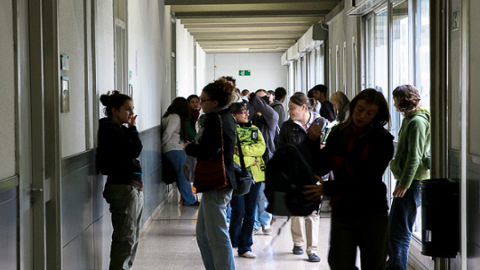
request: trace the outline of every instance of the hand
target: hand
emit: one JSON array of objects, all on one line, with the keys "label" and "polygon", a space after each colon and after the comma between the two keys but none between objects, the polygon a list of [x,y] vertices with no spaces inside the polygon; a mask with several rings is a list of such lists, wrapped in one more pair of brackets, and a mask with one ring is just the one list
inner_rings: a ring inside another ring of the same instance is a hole
[{"label": "hand", "polygon": [[322,127],[320,125],[316,124],[315,124],[311,126],[308,132],[308,138],[313,141],[315,141],[323,135],[322,131]]},{"label": "hand", "polygon": [[315,176],[317,180],[321,181],[320,182],[320,185],[307,185],[303,186],[305,191],[301,192],[305,195],[307,195],[306,199],[312,201],[319,201],[324,194],[324,186],[323,184],[324,182],[322,178],[318,176]]},{"label": "hand", "polygon": [[252,166],[255,166],[258,162],[258,161],[255,157],[254,162]]},{"label": "hand", "polygon": [[321,150],[322,149],[326,146],[326,144],[324,141],[320,146]]},{"label": "hand", "polygon": [[405,194],[408,189],[409,188],[402,187],[404,186],[397,185],[393,194],[393,197],[396,198],[400,198],[404,197]]},{"label": "hand", "polygon": [[188,142],[184,144],[183,150],[185,151],[188,145],[192,144],[192,142]]},{"label": "hand", "polygon": [[134,115],[136,116],[132,116],[129,123],[128,122],[128,127],[136,126],[136,119],[138,115]]}]

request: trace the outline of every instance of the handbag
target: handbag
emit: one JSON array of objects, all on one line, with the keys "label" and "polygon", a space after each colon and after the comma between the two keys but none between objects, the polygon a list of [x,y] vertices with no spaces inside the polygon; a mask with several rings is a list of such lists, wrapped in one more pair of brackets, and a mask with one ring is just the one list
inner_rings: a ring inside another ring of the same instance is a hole
[{"label": "handbag", "polygon": [[239,137],[237,132],[237,150],[239,153],[239,155],[241,166],[234,162],[234,166],[235,178],[237,186],[237,187],[233,192],[233,196],[241,196],[247,194],[250,190],[251,186],[256,183],[255,182],[253,176],[250,171],[247,171],[245,166],[244,157],[241,146]]},{"label": "handbag", "polygon": [[223,123],[220,115],[218,115],[220,121],[221,133],[221,139],[222,147],[220,156],[214,160],[198,160],[195,170],[194,182],[194,186],[197,190],[197,192],[201,192],[219,189],[223,188],[228,186],[224,161],[224,151],[223,128]]}]

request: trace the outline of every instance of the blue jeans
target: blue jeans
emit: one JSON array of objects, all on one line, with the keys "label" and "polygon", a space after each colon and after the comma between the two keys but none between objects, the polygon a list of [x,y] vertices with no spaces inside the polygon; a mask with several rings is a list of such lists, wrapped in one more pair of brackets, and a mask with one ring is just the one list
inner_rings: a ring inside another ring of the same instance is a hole
[{"label": "blue jeans", "polygon": [[387,269],[392,270],[406,270],[408,263],[408,252],[412,233],[412,229],[416,219],[417,209],[421,204],[421,194],[420,181],[414,180],[411,185],[402,198],[394,198],[391,208],[390,215],[390,243],[389,258],[387,262]]},{"label": "blue jeans", "polygon": [[206,270],[235,270],[235,266],[232,248],[227,228],[226,215],[227,204],[231,200],[232,194],[232,189],[228,188],[203,192],[202,198],[199,209],[198,214],[196,230],[197,243],[199,247],[204,265]]},{"label": "blue jeans", "polygon": [[227,204],[227,223],[230,223],[231,218],[232,208],[230,204]]},{"label": "blue jeans", "polygon": [[232,208],[232,215],[229,230],[230,237],[233,247],[238,247],[238,254],[240,255],[250,251],[253,244],[252,236],[255,220],[255,211],[259,190],[262,183],[257,183],[251,186],[250,192],[242,196],[237,196],[233,197],[231,202]]},{"label": "blue jeans", "polygon": [[268,203],[267,199],[264,193],[265,187],[265,183],[263,182],[262,181],[261,186],[259,192],[257,206],[255,210],[255,223],[254,228],[258,230],[259,230],[261,226],[265,226],[270,225],[270,223],[272,219],[272,214],[269,213],[265,211],[266,207],[267,207]]},{"label": "blue jeans", "polygon": [[165,157],[172,163],[175,169],[177,176],[177,186],[182,197],[183,205],[190,205],[196,202],[196,200],[191,189],[191,185],[185,178],[183,170],[183,167],[186,162],[187,156],[184,150],[172,150],[164,153]]}]

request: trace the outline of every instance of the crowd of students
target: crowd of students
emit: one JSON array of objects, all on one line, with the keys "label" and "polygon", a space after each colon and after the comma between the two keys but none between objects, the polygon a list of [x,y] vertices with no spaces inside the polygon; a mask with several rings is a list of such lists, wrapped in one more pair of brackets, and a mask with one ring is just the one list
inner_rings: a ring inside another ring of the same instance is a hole
[{"label": "crowd of students", "polygon": [[[419,181],[429,178],[428,158],[430,150],[430,113],[420,106],[420,95],[415,87],[408,85],[398,86],[393,93],[396,108],[404,117],[394,160],[393,137],[387,129],[390,119],[388,104],[382,93],[372,89],[365,89],[351,100],[342,92],[335,92],[328,100],[327,87],[318,84],[306,94],[297,92],[288,99],[288,121],[284,106],[287,93],[281,86],[275,90],[239,91],[233,77],[222,77],[204,87],[201,94],[175,98],[162,117],[162,149],[164,156],[174,165],[182,206],[199,206],[196,230],[197,241],[205,268],[209,270],[235,270],[234,251],[241,257],[254,258],[253,235],[261,232],[270,235],[275,217],[265,210],[268,203],[265,194],[265,169],[276,150],[288,144],[302,146],[309,151],[309,163],[317,174],[318,184],[304,186],[304,194],[308,200],[319,201],[322,196],[330,197],[331,217],[330,248],[328,258],[331,269],[355,269],[357,248],[359,248],[362,269],[407,269],[408,249],[417,208],[420,204]],[[133,103],[130,97],[114,91],[100,97],[107,116],[100,120],[98,158],[101,173],[108,176],[104,196],[110,206],[113,228],[110,269],[131,269],[135,258],[143,209],[142,174],[138,160],[142,147],[135,124],[137,116],[133,112]],[[310,262],[318,262],[319,216],[317,210],[306,217],[291,217],[292,254],[302,254],[306,239],[306,253]],[[255,181],[246,195],[231,196],[236,186],[234,167],[243,163]],[[393,194],[394,200],[389,214],[383,175],[389,163],[398,184]],[[192,195],[191,181],[202,194],[201,203]],[[215,181],[215,185],[205,185],[202,181],[205,177]]]}]

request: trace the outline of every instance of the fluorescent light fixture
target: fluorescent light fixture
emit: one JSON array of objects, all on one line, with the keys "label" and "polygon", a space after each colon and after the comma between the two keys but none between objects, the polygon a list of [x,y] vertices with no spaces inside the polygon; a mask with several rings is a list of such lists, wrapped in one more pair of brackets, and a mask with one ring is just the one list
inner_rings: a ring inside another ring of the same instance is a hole
[{"label": "fluorescent light fixture", "polygon": [[249,51],[249,48],[239,48],[238,51]]}]

